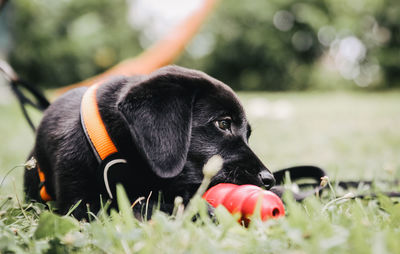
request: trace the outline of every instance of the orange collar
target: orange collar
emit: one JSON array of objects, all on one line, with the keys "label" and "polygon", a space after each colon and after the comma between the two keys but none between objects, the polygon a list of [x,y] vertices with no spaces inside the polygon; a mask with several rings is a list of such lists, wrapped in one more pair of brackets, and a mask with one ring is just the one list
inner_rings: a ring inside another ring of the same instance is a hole
[{"label": "orange collar", "polygon": [[[98,83],[88,88],[88,89],[83,96],[81,103],[80,117],[82,126],[87,139],[97,159],[103,170],[103,179],[106,191],[112,200],[113,197],[108,179],[108,171],[116,164],[126,164],[127,162],[125,159],[109,157],[118,153],[118,150],[112,141],[106,129],[98,108],[97,97],[96,98],[98,88],[102,84]],[[52,200],[52,198],[48,193],[45,186],[45,175],[37,165],[40,181],[39,189],[42,200],[46,202]]]},{"label": "orange collar", "polygon": [[49,195],[45,186],[45,175],[41,170],[39,165],[36,165],[39,177],[40,182],[39,185],[39,194],[42,200],[46,202],[52,200],[52,197]]},{"label": "orange collar", "polygon": [[103,161],[109,156],[118,152],[117,148],[112,141],[106,129],[101,117],[98,107],[96,95],[97,90],[101,83],[97,83],[89,88],[85,93],[82,99],[81,106],[81,117],[82,125],[89,142],[90,143],[99,162]]},{"label": "orange collar", "polygon": [[89,142],[96,157],[103,171],[103,179],[105,188],[110,198],[113,198],[112,192],[108,180],[108,171],[116,164],[125,164],[128,162],[124,159],[118,158],[118,150],[112,141],[106,129],[98,108],[97,97],[96,98],[98,88],[102,84],[98,83],[88,88],[83,96],[81,104],[81,120],[82,126],[88,141]]}]

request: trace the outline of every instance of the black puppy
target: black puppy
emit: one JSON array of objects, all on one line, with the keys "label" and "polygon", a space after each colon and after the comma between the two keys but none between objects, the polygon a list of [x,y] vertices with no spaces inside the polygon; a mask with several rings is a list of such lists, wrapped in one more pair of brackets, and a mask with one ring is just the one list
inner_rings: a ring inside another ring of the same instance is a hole
[{"label": "black puppy", "polygon": [[[105,126],[121,157],[127,161],[127,166],[121,170],[117,169],[110,172],[111,190],[115,193],[115,183],[119,182],[123,185],[131,201],[143,196],[148,196],[150,192],[157,194],[162,193],[162,211],[171,212],[174,198],[180,195],[186,204],[194,194],[203,179],[202,168],[209,158],[217,154],[223,158],[223,167],[212,179],[211,186],[225,182],[239,184],[252,184],[269,188],[274,185],[275,180],[272,175],[247,145],[251,131],[242,106],[233,91],[225,84],[201,72],[173,66],[161,69],[149,75],[115,79],[104,83],[98,89],[96,97],[100,114]],[[91,211],[98,211],[100,204],[100,196],[108,198],[102,177],[103,173],[84,131],[81,123],[80,108],[82,97],[87,88],[77,88],[60,97],[46,111],[37,132],[36,142],[32,153],[45,177],[44,185],[48,193],[55,201],[60,213],[65,214],[77,201],[82,200],[81,204],[73,213],[76,218],[86,217],[86,204],[90,205]],[[40,200],[38,170],[26,170],[24,180],[25,191],[28,199]]]}]

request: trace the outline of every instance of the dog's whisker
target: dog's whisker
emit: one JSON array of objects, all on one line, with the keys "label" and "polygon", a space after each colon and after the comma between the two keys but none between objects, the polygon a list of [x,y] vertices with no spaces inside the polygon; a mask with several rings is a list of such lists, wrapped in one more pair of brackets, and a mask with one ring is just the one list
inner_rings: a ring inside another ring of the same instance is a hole
[{"label": "dog's whisker", "polygon": [[132,203],[131,208],[134,208],[136,204],[139,204],[137,203],[141,204],[141,201],[145,199],[145,197],[142,197],[138,198]]}]

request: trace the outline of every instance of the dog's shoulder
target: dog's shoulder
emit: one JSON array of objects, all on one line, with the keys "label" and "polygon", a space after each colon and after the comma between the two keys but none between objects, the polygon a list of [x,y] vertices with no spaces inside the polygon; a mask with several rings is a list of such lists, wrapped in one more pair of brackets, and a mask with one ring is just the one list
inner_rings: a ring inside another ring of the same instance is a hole
[{"label": "dog's shoulder", "polygon": [[85,86],[81,88],[77,88],[69,91],[58,98],[45,110],[42,120],[39,126],[37,131],[39,136],[42,132],[46,135],[53,134],[58,134],[62,130],[76,127],[75,124],[79,119],[79,108],[82,97],[84,93],[87,89]]}]

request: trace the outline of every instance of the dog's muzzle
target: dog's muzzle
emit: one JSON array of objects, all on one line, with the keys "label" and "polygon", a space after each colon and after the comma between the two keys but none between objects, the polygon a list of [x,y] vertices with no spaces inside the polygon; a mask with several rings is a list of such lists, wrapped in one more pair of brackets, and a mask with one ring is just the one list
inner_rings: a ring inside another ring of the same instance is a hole
[{"label": "dog's muzzle", "polygon": [[275,185],[276,181],[273,175],[273,174],[266,170],[264,170],[259,173],[259,176],[262,182],[266,188],[268,190]]}]

